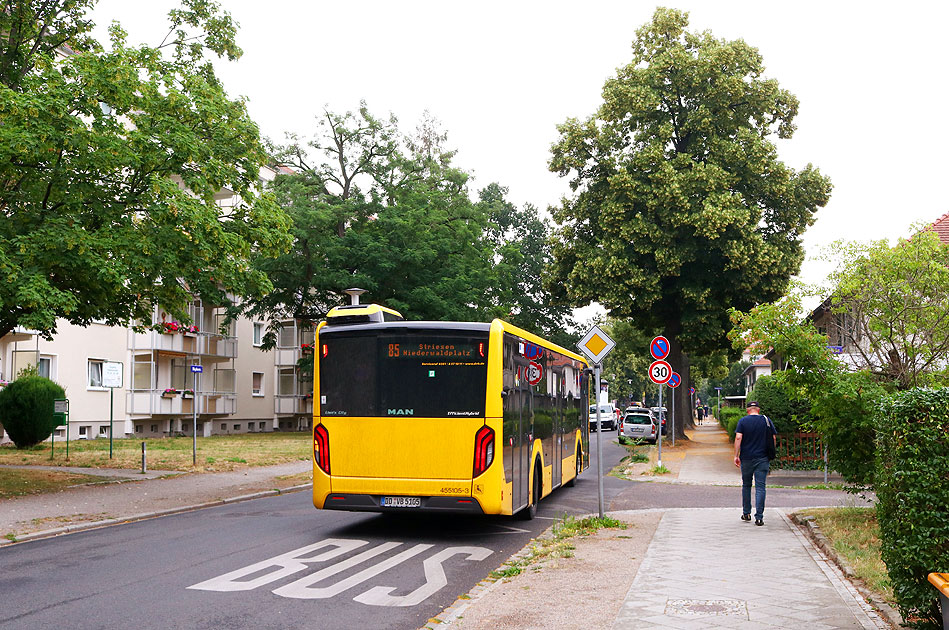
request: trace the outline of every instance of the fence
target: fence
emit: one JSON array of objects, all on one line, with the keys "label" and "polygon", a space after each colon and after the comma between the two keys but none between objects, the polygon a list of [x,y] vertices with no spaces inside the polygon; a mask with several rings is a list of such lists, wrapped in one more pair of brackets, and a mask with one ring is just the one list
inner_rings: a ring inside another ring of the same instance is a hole
[{"label": "fence", "polygon": [[777,460],[780,467],[793,468],[820,468],[823,462],[823,445],[818,433],[795,433],[785,435],[779,433],[776,450]]}]

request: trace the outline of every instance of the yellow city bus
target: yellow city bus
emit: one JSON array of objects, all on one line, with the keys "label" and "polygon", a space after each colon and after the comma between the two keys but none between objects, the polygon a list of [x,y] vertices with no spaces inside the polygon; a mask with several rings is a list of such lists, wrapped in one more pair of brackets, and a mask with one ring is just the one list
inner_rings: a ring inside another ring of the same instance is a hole
[{"label": "yellow city bus", "polygon": [[316,508],[361,511],[427,511],[534,516],[539,500],[561,485],[571,486],[589,461],[588,380],[584,358],[499,319],[486,323],[440,322],[407,322],[396,312],[378,305],[353,305],[334,308],[317,330],[314,370],[313,501]]}]

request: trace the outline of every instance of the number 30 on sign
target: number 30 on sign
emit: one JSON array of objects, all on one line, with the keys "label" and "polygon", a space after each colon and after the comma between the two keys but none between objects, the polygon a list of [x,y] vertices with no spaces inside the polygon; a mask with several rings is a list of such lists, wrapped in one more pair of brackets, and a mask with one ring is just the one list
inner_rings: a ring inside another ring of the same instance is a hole
[{"label": "number 30 on sign", "polygon": [[662,360],[658,360],[649,365],[649,376],[653,383],[662,385],[668,382],[673,372],[669,363]]}]

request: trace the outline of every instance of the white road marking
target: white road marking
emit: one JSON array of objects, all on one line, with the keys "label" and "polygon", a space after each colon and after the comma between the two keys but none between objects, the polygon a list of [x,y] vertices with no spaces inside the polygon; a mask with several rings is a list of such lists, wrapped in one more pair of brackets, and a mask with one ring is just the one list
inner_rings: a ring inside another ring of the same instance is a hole
[{"label": "white road marking", "polygon": [[[312,544],[248,566],[188,587],[190,589],[227,592],[251,590],[307,569],[306,563],[319,562],[333,559],[368,543],[369,542],[360,540],[327,539],[320,542]],[[239,579],[271,568],[275,570],[252,579],[242,581]],[[311,557],[306,557],[309,553],[332,546],[330,550]]]},{"label": "white road marking", "polygon": [[384,543],[384,544],[344,562],[328,567],[285,586],[275,589],[273,593],[284,597],[300,599],[319,599],[330,598],[379,574],[403,562],[416,555],[434,546],[430,544],[418,544],[409,549],[334,584],[326,587],[313,587],[309,586],[326,578],[382,552],[403,544],[401,543]]},{"label": "white road marking", "polygon": [[412,606],[420,603],[448,584],[448,580],[442,567],[443,562],[454,555],[467,554],[466,560],[485,560],[493,551],[482,547],[449,547],[424,560],[423,565],[426,579],[426,583],[405,596],[395,596],[390,594],[398,587],[377,586],[354,598],[356,602],[377,606]]}]

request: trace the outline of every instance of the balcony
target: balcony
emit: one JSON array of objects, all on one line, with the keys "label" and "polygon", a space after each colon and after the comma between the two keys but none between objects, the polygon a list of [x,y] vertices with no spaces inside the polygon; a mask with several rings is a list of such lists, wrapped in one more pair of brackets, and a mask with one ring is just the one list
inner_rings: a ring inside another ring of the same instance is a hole
[{"label": "balcony", "polygon": [[236,394],[228,392],[199,392],[196,396],[186,397],[181,394],[167,395],[162,388],[152,390],[131,390],[127,398],[127,413],[132,416],[165,415],[193,415],[196,410],[198,415],[226,415],[236,413]]},{"label": "balcony", "polygon": [[312,415],[313,405],[312,397],[301,395],[275,395],[274,400],[274,412],[278,415],[295,415],[304,414],[310,416]]},{"label": "balcony", "polygon": [[149,331],[142,333],[131,331],[130,347],[134,350],[150,350],[187,355],[198,355],[225,360],[237,357],[237,338],[224,336],[217,334],[202,332],[170,332]]}]

